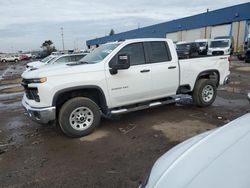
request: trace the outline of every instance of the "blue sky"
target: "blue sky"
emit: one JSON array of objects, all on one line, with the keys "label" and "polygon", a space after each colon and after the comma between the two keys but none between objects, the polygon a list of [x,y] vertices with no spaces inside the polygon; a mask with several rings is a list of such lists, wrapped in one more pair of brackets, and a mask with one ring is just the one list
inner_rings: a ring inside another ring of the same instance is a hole
[{"label": "blue sky", "polygon": [[83,0],[7,0],[0,0],[0,51],[5,52],[9,52],[21,50],[32,50],[39,49],[44,40],[52,40],[57,49],[62,49],[61,38],[61,32],[60,28],[64,27],[65,45],[66,49],[73,49],[77,42],[80,49],[85,49],[85,40],[104,36],[108,34],[112,27],[116,33],[136,28],[150,25],[200,13],[205,12],[208,7],[211,10],[217,9],[250,1],[240,0],[226,0],[222,1],[210,0],[191,0],[187,1],[179,0],[174,1],[156,0],[128,0],[124,1],[112,0],[93,0],[89,1]]}]

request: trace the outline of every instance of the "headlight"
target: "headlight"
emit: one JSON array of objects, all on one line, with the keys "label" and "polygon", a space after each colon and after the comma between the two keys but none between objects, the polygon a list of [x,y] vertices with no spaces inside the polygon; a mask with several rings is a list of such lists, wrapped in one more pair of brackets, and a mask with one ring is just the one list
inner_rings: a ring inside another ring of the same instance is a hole
[{"label": "headlight", "polygon": [[41,78],[37,78],[31,79],[31,82],[29,83],[43,83],[47,81],[47,78],[45,77]]},{"label": "headlight", "polygon": [[47,77],[43,77],[41,78],[27,79],[23,79],[22,81],[22,85],[27,85],[33,83],[45,83],[47,81]]}]

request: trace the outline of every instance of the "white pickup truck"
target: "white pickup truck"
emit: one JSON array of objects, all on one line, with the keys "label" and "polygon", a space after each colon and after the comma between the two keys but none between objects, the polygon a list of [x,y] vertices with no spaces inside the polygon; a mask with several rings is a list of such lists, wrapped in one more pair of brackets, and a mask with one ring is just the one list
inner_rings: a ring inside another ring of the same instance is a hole
[{"label": "white pickup truck", "polygon": [[178,94],[187,94],[192,95],[194,103],[198,106],[203,107],[211,105],[215,101],[217,87],[227,83],[230,74],[228,56],[220,56],[179,60],[172,40],[166,39],[132,39],[121,42],[117,42],[104,44],[87,55],[79,62],[51,66],[25,72],[22,74],[23,79],[22,84],[25,89],[25,93],[23,97],[22,104],[30,118],[37,122],[46,123],[57,119],[63,132],[70,137],[77,137],[84,136],[90,133],[97,127],[100,122],[101,116],[108,117],[113,114],[120,114],[152,107],[168,103],[173,102]]}]

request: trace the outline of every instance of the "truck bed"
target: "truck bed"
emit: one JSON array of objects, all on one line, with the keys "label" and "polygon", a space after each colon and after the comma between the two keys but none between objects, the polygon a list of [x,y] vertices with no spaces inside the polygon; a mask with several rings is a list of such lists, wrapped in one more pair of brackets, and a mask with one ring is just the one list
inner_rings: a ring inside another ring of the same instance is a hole
[{"label": "truck bed", "polygon": [[209,56],[204,57],[200,57],[189,59],[183,59],[179,60],[180,72],[180,85],[188,85],[190,86],[192,90],[196,81],[196,77],[204,70],[217,70],[219,73],[220,80],[220,84],[222,85],[226,76],[230,75],[229,66],[228,55],[225,55],[221,56],[213,56],[207,57]]}]

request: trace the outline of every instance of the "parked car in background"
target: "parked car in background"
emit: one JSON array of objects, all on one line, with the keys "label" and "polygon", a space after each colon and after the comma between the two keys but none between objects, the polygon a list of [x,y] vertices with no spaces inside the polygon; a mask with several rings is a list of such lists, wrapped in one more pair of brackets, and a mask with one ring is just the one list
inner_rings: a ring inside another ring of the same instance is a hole
[{"label": "parked car in background", "polygon": [[28,67],[26,68],[36,69],[46,65],[49,65],[61,63],[76,62],[83,58],[85,55],[86,57],[86,53],[80,53],[78,54],[67,54],[56,56],[55,56],[48,61],[44,62],[38,62],[34,63],[32,62],[27,64]]},{"label": "parked car in background", "polygon": [[31,59],[31,57],[29,57],[29,56],[25,54],[21,54],[20,56],[20,60],[23,61]]},{"label": "parked car in background", "polygon": [[249,176],[250,172],[250,152],[249,148],[250,140],[250,114],[246,114],[222,127],[204,133],[191,138],[176,146],[159,158],[155,163],[148,178],[146,178],[144,182],[139,188],[219,188],[250,188],[250,180]]},{"label": "parked car in background", "polygon": [[250,49],[249,47],[246,51],[245,56],[245,61],[246,63],[250,63]]},{"label": "parked car in background", "polygon": [[193,42],[178,42],[177,44],[176,42],[176,47],[177,53],[179,58],[186,58],[197,57],[199,54],[199,47],[197,43]]},{"label": "parked car in background", "polygon": [[209,45],[207,55],[228,55],[232,54],[231,41],[230,39],[214,39],[209,42]]},{"label": "parked car in background", "polygon": [[46,57],[39,61],[34,61],[27,64],[26,67],[27,69],[31,69],[35,67],[40,66],[42,64],[47,64],[48,63],[57,57],[57,55],[50,55]]},{"label": "parked car in background", "polygon": [[228,56],[204,57],[192,59],[179,60],[172,40],[166,39],[132,39],[123,41],[104,44],[94,50],[79,61],[75,63],[61,63],[42,67],[36,70],[25,71],[22,75],[22,84],[25,90],[22,103],[27,113],[32,120],[44,124],[57,119],[62,131],[67,135],[71,137],[77,137],[84,136],[93,132],[100,122],[102,116],[109,117],[113,114],[119,114],[126,113],[171,103],[175,101],[179,94],[187,94],[192,96],[195,105],[202,107],[210,106],[215,100],[218,86],[226,84],[230,73],[229,66]]},{"label": "parked car in background", "polygon": [[17,55],[11,55],[7,56],[1,57],[1,62],[4,62],[2,63],[7,62],[16,62],[16,63],[20,61],[20,57]]},{"label": "parked car in background", "polygon": [[207,39],[199,39],[194,41],[196,42],[194,43],[197,43],[199,47],[199,54],[202,55],[207,55],[208,45],[209,40]]}]

